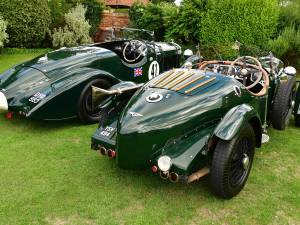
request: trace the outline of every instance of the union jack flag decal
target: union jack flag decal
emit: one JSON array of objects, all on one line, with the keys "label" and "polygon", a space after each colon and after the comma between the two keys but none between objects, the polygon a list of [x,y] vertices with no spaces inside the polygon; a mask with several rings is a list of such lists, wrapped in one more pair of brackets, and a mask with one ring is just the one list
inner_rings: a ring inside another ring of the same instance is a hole
[{"label": "union jack flag decal", "polygon": [[138,68],[134,68],[134,77],[137,77],[142,76],[143,72],[143,71],[142,67]]}]

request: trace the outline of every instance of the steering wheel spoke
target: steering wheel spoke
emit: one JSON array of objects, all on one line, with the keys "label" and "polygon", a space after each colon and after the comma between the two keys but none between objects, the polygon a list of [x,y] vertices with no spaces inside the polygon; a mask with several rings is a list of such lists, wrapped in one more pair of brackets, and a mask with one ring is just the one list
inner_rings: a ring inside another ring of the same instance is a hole
[{"label": "steering wheel spoke", "polygon": [[[248,90],[252,88],[256,85],[262,80],[263,76],[263,71],[261,63],[255,58],[253,57],[248,56],[244,56],[238,58],[230,64],[232,68],[236,67],[240,67],[241,68],[236,76],[243,78],[243,84],[245,87]],[[250,75],[255,74],[253,73],[257,74],[255,81],[254,81],[249,85],[247,85],[247,79],[250,78],[251,80],[252,76]],[[249,62],[253,62],[253,64],[248,64],[247,61]]]},{"label": "steering wheel spoke", "polygon": [[123,58],[129,63],[133,63],[138,61],[141,57],[145,55],[145,51],[147,50],[146,44],[143,42],[139,40],[130,40],[125,46],[123,50]]}]

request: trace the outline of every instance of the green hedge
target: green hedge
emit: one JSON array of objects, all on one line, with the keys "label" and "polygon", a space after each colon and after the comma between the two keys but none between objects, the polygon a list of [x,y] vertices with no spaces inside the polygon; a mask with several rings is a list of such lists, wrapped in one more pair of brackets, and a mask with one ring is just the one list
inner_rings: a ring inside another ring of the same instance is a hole
[{"label": "green hedge", "polygon": [[224,43],[232,43],[237,40],[244,44],[262,46],[266,45],[271,36],[275,33],[279,15],[278,0],[221,0],[223,1],[215,0],[208,0],[207,12],[201,21],[201,30],[199,30],[199,40],[204,44],[213,43],[217,44]]},{"label": "green hedge", "polygon": [[46,36],[46,32],[49,30],[50,20],[50,13],[47,0],[0,0],[0,13],[3,17],[8,23],[7,32],[9,35],[9,41],[8,46],[13,47],[37,47],[41,46]]},{"label": "green hedge", "polygon": [[135,27],[148,29],[156,31],[156,40],[168,39],[172,39],[181,44],[186,45],[186,44],[195,45],[200,44],[203,52],[208,53],[212,56],[220,58],[231,58],[236,57],[237,52],[231,48],[236,40],[242,43],[245,52],[257,54],[263,49],[267,47],[268,40],[275,35],[279,16],[279,9],[278,0],[221,0],[184,0],[181,6],[177,7],[173,4],[150,4],[146,6],[136,4],[130,11],[130,17]]}]

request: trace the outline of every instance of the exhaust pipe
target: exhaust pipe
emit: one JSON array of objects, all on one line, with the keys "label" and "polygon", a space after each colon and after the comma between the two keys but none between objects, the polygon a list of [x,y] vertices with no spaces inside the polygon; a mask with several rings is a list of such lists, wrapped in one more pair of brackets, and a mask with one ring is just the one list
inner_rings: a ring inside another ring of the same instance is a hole
[{"label": "exhaust pipe", "polygon": [[188,177],[187,183],[190,183],[194,181],[198,180],[204,176],[210,173],[210,169],[207,167],[205,167],[196,172],[192,174]]},{"label": "exhaust pipe", "polygon": [[160,171],[160,177],[165,180],[169,178],[169,173],[167,170],[166,172]]},{"label": "exhaust pipe", "polygon": [[0,94],[0,112],[3,111],[7,111],[8,109],[8,104],[7,100],[5,96],[1,91]]},{"label": "exhaust pipe", "polygon": [[100,150],[101,155],[103,155],[103,156],[107,155],[107,151],[105,147],[101,146],[99,150]]},{"label": "exhaust pipe", "polygon": [[111,149],[110,149],[106,151],[108,152],[107,153],[108,157],[112,159],[116,157],[116,151],[115,151]]},{"label": "exhaust pipe", "polygon": [[170,181],[174,183],[177,183],[179,180],[179,175],[176,173],[175,172],[171,172],[169,178]]}]

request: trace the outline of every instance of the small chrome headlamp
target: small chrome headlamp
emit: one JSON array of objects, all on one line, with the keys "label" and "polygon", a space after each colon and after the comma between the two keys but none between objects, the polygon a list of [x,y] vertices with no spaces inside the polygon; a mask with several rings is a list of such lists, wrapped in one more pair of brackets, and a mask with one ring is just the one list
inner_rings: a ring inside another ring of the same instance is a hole
[{"label": "small chrome headlamp", "polygon": [[171,158],[168,156],[161,156],[158,160],[158,166],[160,170],[164,172],[168,171],[171,167],[172,163]]},{"label": "small chrome headlamp", "polygon": [[297,72],[295,68],[291,66],[287,66],[289,67],[284,68],[284,73],[290,76],[295,76]]}]

